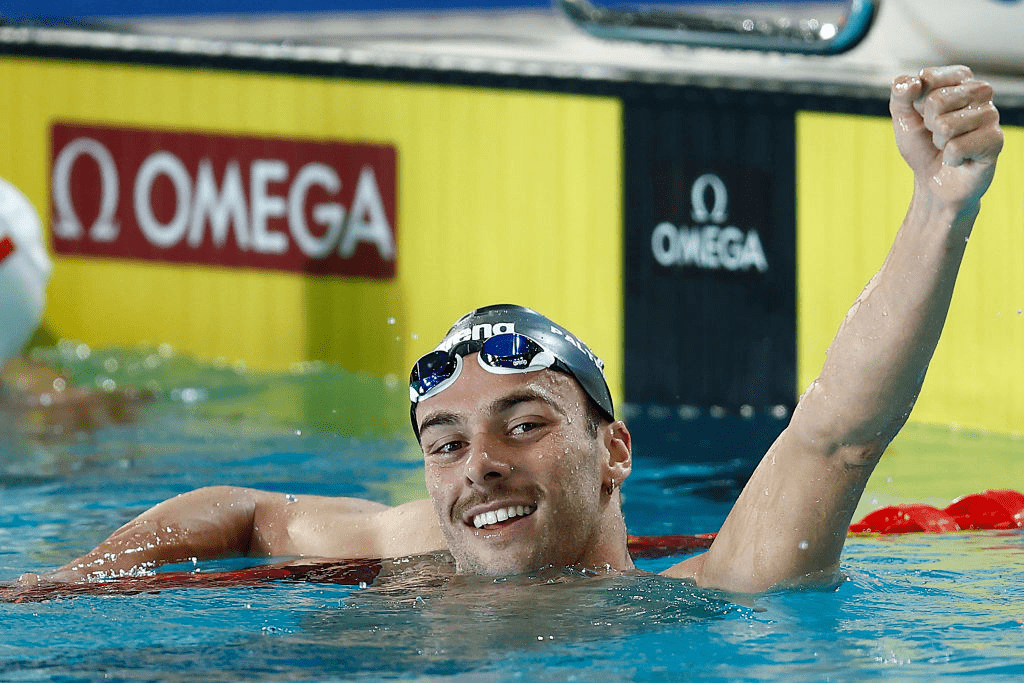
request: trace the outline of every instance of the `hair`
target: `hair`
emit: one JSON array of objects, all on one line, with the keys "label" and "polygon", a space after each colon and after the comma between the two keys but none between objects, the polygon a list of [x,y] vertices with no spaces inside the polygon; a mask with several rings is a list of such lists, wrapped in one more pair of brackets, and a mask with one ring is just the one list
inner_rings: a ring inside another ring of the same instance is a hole
[{"label": "hair", "polygon": [[592,438],[596,438],[599,430],[602,425],[608,421],[601,410],[593,399],[588,395],[586,395],[585,418],[585,424],[588,435]]}]

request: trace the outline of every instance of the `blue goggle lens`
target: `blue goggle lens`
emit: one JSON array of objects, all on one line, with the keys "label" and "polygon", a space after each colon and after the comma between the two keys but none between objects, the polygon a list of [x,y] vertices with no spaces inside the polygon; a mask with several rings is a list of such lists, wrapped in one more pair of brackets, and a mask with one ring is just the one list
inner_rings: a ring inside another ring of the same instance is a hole
[{"label": "blue goggle lens", "polygon": [[515,369],[525,369],[529,367],[537,356],[545,351],[536,341],[522,335],[509,333],[491,337],[485,341],[480,352],[481,359],[484,365],[497,368]]},{"label": "blue goggle lens", "polygon": [[414,366],[410,378],[410,387],[417,395],[421,397],[428,393],[435,387],[453,376],[458,367],[458,362],[454,356],[444,351],[435,351],[425,355],[418,360]]}]

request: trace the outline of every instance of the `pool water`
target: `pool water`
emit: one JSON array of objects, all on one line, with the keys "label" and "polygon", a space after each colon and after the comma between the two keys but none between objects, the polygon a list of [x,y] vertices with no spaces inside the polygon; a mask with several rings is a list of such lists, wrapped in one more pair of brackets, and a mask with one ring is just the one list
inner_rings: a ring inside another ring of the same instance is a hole
[{"label": "pool water", "polygon": [[[264,681],[351,680],[564,681],[776,680],[795,681],[932,680],[939,676],[1009,681],[1024,678],[1024,534],[1017,531],[850,538],[842,562],[848,579],[834,591],[788,591],[740,604],[678,581],[652,576],[587,577],[566,570],[496,581],[438,574],[436,557],[386,563],[382,577],[368,588],[289,581],[229,588],[180,588],[151,593],[87,595],[27,603],[0,603],[0,680]],[[68,437],[45,432],[0,444],[0,582],[59,565],[89,549],[130,518],[160,500],[199,486],[231,483],[292,493],[361,496],[391,504],[424,495],[419,452],[409,438],[402,386],[314,364],[275,376],[230,367],[198,364],[163,349],[97,352],[66,344],[43,353],[47,360],[70,367],[80,384],[151,388],[158,396],[132,424],[107,426],[91,434]],[[637,453],[624,504],[631,532],[639,534],[695,533],[718,529],[730,503],[689,483],[700,479],[729,481],[718,471],[731,465],[682,465]],[[252,565],[252,559],[200,563],[206,572]],[[681,559],[641,560],[640,568],[655,572]],[[878,495],[895,496],[888,481]]]}]

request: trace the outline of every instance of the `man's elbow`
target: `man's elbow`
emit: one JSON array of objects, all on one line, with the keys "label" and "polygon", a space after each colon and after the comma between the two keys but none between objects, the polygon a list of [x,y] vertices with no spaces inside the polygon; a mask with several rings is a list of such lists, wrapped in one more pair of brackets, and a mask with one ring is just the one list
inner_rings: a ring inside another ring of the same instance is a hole
[{"label": "man's elbow", "polygon": [[865,406],[836,405],[829,401],[828,397],[816,396],[809,390],[802,398],[787,429],[791,437],[803,441],[803,452],[816,452],[829,459],[840,462],[851,468],[868,466],[872,467],[878,462],[888,445],[906,422],[913,404],[891,416],[883,416]]}]

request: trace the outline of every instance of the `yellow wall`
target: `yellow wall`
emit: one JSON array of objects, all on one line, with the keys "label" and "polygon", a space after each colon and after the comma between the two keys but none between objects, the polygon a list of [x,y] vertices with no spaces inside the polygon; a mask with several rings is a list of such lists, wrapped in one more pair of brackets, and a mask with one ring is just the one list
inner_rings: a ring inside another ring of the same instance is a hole
[{"label": "yellow wall", "polygon": [[613,393],[621,397],[622,339],[621,244],[621,105],[616,99],[539,93],[187,69],[2,58],[0,74],[7,95],[0,100],[0,120],[9,129],[0,138],[0,175],[23,189],[48,223],[49,126],[55,120],[141,127],[394,144],[398,151],[398,277],[393,281],[309,277],[295,274],[70,257],[56,257],[45,324],[54,335],[102,346],[166,343],[200,358],[240,359],[257,368],[279,369],[307,359],[326,359],[354,371],[403,376],[416,357],[430,348],[457,317],[474,306],[507,301],[534,307],[575,331],[606,359]]},{"label": "yellow wall", "polygon": [[[882,118],[802,112],[797,119],[797,282],[798,386],[806,387],[820,369],[826,349],[841,320],[861,289],[881,264],[904,215],[911,192],[912,176],[895,148],[890,122]],[[1010,433],[1024,432],[1024,313],[1024,190],[1024,129],[1006,127],[1006,144],[993,185],[987,194],[962,267],[949,317],[912,420],[938,424],[955,424]]]}]

